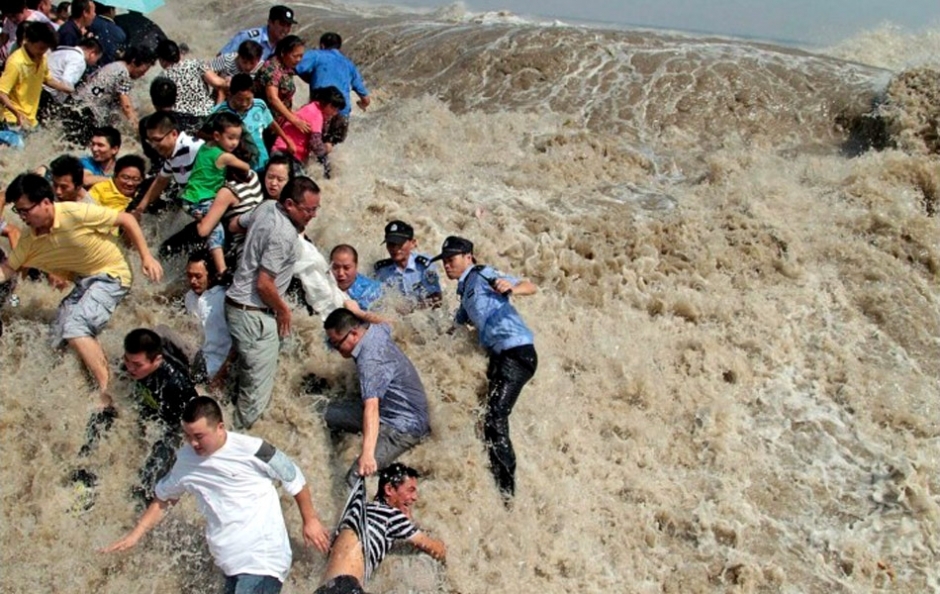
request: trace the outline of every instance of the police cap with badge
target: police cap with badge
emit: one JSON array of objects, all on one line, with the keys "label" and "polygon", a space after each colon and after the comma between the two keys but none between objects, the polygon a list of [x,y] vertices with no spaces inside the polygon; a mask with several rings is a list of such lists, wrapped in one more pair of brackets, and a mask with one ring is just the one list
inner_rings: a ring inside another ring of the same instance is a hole
[{"label": "police cap with badge", "polygon": [[271,8],[269,12],[269,21],[290,23],[291,25],[298,24],[296,20],[294,20],[294,11],[289,7],[281,5],[276,5]]},{"label": "police cap with badge", "polygon": [[385,226],[385,237],[383,243],[402,244],[414,238],[414,230],[412,226],[400,220],[393,220]]}]

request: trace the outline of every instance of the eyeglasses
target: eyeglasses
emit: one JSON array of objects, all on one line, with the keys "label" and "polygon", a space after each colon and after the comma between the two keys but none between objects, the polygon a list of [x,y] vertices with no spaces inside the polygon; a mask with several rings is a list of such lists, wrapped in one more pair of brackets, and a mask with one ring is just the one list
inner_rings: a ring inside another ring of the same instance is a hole
[{"label": "eyeglasses", "polygon": [[168,136],[174,131],[172,130],[160,136],[155,138],[148,135],[146,141],[151,145],[155,145],[160,143]]},{"label": "eyeglasses", "polygon": [[30,206],[26,208],[19,208],[15,206],[12,207],[13,212],[21,217],[25,217],[42,202],[35,203]]},{"label": "eyeglasses", "polygon": [[320,206],[310,207],[302,205],[297,202],[292,200],[296,207],[307,215],[312,216],[316,214],[320,208]]},{"label": "eyeglasses", "polygon": [[344,334],[342,338],[338,340],[328,338],[329,343],[333,348],[338,350],[341,345],[345,342],[350,335],[355,329],[355,327],[349,330]]}]

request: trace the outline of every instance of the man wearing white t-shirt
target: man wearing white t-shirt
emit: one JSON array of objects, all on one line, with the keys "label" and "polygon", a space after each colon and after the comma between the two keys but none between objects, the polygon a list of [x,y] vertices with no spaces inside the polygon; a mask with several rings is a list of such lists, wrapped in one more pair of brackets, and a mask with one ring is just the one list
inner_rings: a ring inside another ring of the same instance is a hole
[{"label": "man wearing white t-shirt", "polygon": [[306,544],[327,553],[330,543],[328,533],[319,521],[303,474],[290,458],[262,439],[227,431],[217,401],[202,395],[191,400],[184,409],[182,423],[186,444],[179,450],[172,470],[155,487],[155,498],[131,532],[102,552],[124,551],[131,548],[161,520],[167,508],[187,491],[197,496],[197,507],[207,520],[206,535],[210,553],[226,577],[225,592],[243,594],[278,593],[290,569],[291,549],[278,495],[271,480],[278,480],[286,491],[295,498],[303,521],[303,537]]}]

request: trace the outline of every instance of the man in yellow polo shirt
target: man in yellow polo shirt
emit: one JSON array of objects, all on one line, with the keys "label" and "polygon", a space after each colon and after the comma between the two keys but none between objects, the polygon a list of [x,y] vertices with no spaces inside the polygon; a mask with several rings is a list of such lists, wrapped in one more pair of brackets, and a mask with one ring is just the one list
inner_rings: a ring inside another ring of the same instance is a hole
[{"label": "man in yellow polo shirt", "polygon": [[162,267],[152,256],[138,224],[131,214],[117,212],[94,204],[72,203],[54,203],[54,193],[48,181],[36,174],[22,174],[13,180],[6,192],[6,203],[13,203],[13,210],[31,230],[23,236],[5,263],[0,264],[0,283],[12,278],[20,268],[34,268],[64,276],[76,285],[61,303],[52,330],[53,347],[60,348],[65,342],[76,351],[100,388],[101,406],[107,409],[112,403],[108,393],[109,371],[106,356],[96,337],[109,320],[116,306],[129,291],[132,279],[131,269],[118,243],[119,238],[112,233],[115,228],[123,229],[124,235],[140,254],[143,273],[154,282],[159,282],[163,273]]},{"label": "man in yellow polo shirt", "polygon": [[46,52],[57,44],[55,33],[47,24],[39,22],[29,22],[25,25],[23,46],[12,53],[8,59],[0,77],[0,103],[5,108],[3,116],[7,124],[31,129],[36,123],[43,83],[56,90],[71,94],[75,90],[69,85],[53,79],[47,65]]}]

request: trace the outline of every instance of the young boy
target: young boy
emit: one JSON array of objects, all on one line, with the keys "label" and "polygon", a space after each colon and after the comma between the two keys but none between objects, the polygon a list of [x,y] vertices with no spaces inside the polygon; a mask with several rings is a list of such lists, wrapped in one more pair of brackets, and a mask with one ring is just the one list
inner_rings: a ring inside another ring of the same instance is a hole
[{"label": "young boy", "polygon": [[266,129],[286,142],[292,153],[296,148],[293,142],[275,121],[267,105],[264,101],[255,98],[253,90],[254,82],[251,76],[243,72],[232,77],[229,87],[229,95],[227,100],[216,107],[212,114],[223,112],[232,113],[240,117],[256,148],[258,156],[256,160],[249,165],[256,171],[260,171],[267,163],[269,156],[263,140],[263,134]]},{"label": "young boy", "polygon": [[41,94],[44,82],[49,88],[66,93],[75,92],[72,87],[53,78],[49,70],[46,57],[48,50],[56,45],[56,35],[48,24],[36,22],[27,22],[24,27],[24,37],[23,46],[12,53],[7,61],[0,79],[0,103],[5,108],[3,116],[6,124],[26,130],[36,126]]}]

